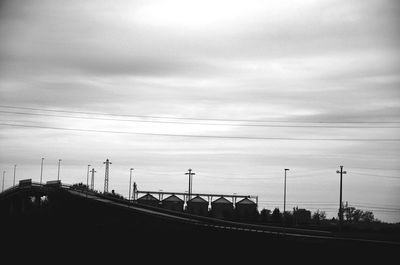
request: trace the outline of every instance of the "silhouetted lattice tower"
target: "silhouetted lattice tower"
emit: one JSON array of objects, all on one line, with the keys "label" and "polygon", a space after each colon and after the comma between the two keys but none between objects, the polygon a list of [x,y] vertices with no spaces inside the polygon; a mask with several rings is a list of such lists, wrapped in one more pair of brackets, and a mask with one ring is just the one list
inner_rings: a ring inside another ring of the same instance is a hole
[{"label": "silhouetted lattice tower", "polygon": [[90,189],[93,190],[94,190],[94,173],[96,173],[95,169],[94,168],[90,171],[91,173],[91,184]]},{"label": "silhouetted lattice tower", "polygon": [[105,175],[104,188],[104,192],[108,192],[109,175],[109,165],[112,164],[109,160],[110,159],[106,159],[106,161],[102,163],[106,165],[105,170]]}]

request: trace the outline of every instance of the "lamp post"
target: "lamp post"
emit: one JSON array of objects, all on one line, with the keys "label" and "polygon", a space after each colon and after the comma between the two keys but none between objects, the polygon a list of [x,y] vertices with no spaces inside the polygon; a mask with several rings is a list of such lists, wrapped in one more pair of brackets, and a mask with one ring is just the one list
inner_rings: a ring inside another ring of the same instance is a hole
[{"label": "lamp post", "polygon": [[87,170],[87,187],[89,190],[89,178],[90,166],[91,166],[89,163]]},{"label": "lamp post", "polygon": [[289,172],[289,169],[284,169],[284,174],[285,172],[284,177],[284,206],[283,215],[286,211],[286,175],[288,170]]},{"label": "lamp post", "polygon": [[60,178],[60,165],[62,160],[60,159],[58,159],[58,169],[57,180],[61,179]]},{"label": "lamp post", "polygon": [[128,201],[132,200],[131,199],[131,184],[132,176],[132,172],[134,169],[135,168],[130,168],[130,173],[129,188],[129,194]]},{"label": "lamp post", "polygon": [[4,183],[5,175],[6,171],[3,171],[3,175],[2,186],[2,193],[4,190]]},{"label": "lamp post", "polygon": [[43,164],[44,158],[41,158],[41,169],[40,180],[40,184],[42,184],[43,170]]},{"label": "lamp post", "polygon": [[13,182],[13,186],[15,186],[16,173],[16,169],[17,165],[15,163],[14,168]]}]

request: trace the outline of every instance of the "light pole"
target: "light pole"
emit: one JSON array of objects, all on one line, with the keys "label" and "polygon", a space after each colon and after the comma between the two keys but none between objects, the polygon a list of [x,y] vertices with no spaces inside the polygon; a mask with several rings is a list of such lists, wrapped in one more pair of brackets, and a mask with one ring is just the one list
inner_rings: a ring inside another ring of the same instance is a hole
[{"label": "light pole", "polygon": [[284,177],[284,205],[283,214],[285,214],[286,210],[286,175],[288,170],[289,172],[289,169],[284,169],[284,174],[285,172]]},{"label": "light pole", "polygon": [[60,164],[62,160],[60,158],[58,161],[58,171],[57,180],[61,179],[60,178]]},{"label": "light pole", "polygon": [[14,171],[13,182],[13,186],[15,186],[16,173],[16,169],[17,165],[14,165]]},{"label": "light pole", "polygon": [[3,175],[2,186],[2,193],[4,190],[4,183],[5,175],[6,171],[3,171]]},{"label": "light pole", "polygon": [[129,194],[128,201],[132,200],[131,199],[131,184],[132,176],[132,172],[134,169],[135,168],[130,168],[130,174],[129,189]]},{"label": "light pole", "polygon": [[87,187],[89,190],[89,178],[90,166],[92,165],[88,165],[87,172]]},{"label": "light pole", "polygon": [[40,184],[42,184],[43,169],[43,164],[44,158],[41,158],[41,169],[40,180]]}]

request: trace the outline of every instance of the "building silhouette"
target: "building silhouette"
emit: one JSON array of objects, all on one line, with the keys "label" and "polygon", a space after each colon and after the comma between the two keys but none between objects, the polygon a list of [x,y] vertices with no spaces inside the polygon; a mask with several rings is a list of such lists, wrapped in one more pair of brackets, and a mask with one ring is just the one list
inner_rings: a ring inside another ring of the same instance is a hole
[{"label": "building silhouette", "polygon": [[235,203],[235,212],[236,216],[240,219],[251,219],[256,217],[257,213],[257,204],[251,200],[247,198],[245,198]]},{"label": "building silhouette", "polygon": [[180,198],[175,195],[172,195],[162,200],[162,207],[170,210],[182,212],[183,210],[184,205],[184,201]]},{"label": "building silhouette", "polygon": [[208,202],[204,199],[199,196],[196,196],[188,201],[187,204],[187,212],[193,214],[205,216],[209,215],[208,214]]},{"label": "building silhouette", "polygon": [[223,197],[220,197],[211,203],[211,212],[213,217],[218,218],[228,219],[232,218],[233,214],[233,203]]},{"label": "building silhouette", "polygon": [[153,206],[159,206],[160,202],[160,200],[159,200],[152,195],[148,193],[143,196],[139,198],[138,198],[137,202],[143,204]]}]

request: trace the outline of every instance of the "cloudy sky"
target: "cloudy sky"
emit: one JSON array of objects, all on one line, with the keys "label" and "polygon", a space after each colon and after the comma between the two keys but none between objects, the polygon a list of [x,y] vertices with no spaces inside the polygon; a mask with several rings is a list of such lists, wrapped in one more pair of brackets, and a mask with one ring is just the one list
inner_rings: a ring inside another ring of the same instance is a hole
[{"label": "cloudy sky", "polygon": [[65,183],[86,182],[86,165],[91,164],[97,170],[95,185],[98,190],[103,190],[105,158],[112,160],[109,188],[127,196],[129,179],[129,168],[134,167],[134,178],[141,190],[187,191],[187,178],[184,174],[190,166],[195,172],[193,191],[259,195],[259,209],[283,207],[283,168],[289,168],[287,183],[288,208],[295,206],[325,210],[330,218],[336,215],[339,198],[339,175],[335,172],[341,164],[348,172],[344,177],[343,200],[359,208],[372,210],[379,219],[391,222],[400,221],[400,35],[400,4],[396,1],[376,0],[328,1],[220,1],[212,0],[114,1],[0,0],[0,169],[6,171],[5,187],[12,185],[13,165],[17,164],[17,179],[31,178],[38,181],[40,176],[40,159],[44,157],[44,180],[56,179],[57,175],[57,161],[62,158],[61,177]]}]

